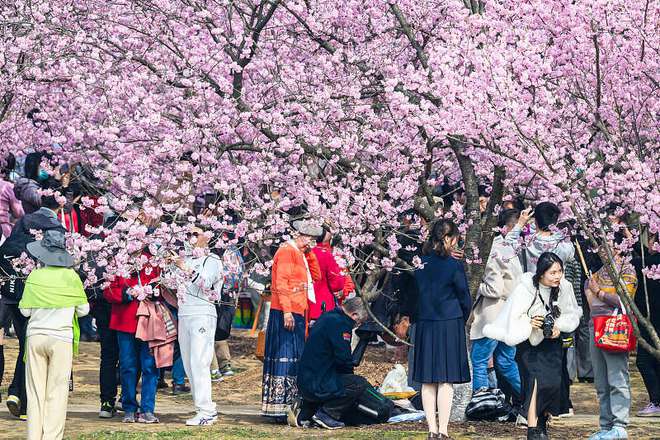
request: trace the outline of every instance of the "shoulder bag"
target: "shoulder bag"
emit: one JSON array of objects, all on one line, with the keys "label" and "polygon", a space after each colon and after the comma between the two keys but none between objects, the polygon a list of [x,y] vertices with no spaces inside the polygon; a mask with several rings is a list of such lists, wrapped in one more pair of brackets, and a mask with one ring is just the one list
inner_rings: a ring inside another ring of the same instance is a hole
[{"label": "shoulder bag", "polygon": [[258,334],[257,341],[255,349],[255,357],[261,361],[263,361],[265,356],[265,351],[266,333],[264,330],[260,330]]},{"label": "shoulder bag", "polygon": [[614,313],[609,316],[597,316],[593,317],[594,333],[594,340],[596,347],[608,352],[629,352],[635,349],[637,341],[633,329],[633,325],[630,317],[626,312],[625,307],[619,297],[620,308],[615,309]]}]

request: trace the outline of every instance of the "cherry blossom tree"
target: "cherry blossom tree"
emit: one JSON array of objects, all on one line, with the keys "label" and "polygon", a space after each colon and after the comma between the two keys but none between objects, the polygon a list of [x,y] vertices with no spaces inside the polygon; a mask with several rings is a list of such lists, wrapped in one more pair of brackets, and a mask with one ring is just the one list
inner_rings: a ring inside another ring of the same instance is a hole
[{"label": "cherry blossom tree", "polygon": [[[658,7],[655,2],[502,0],[485,2],[449,0],[354,1],[252,0],[225,2],[206,0],[12,1],[0,5],[1,36],[0,153],[47,150],[61,163],[80,163],[91,169],[108,195],[98,199],[99,211],[110,207],[125,217],[114,229],[93,231],[105,235],[105,241],[73,239],[81,256],[92,251],[109,276],[126,274],[146,261],[134,255],[149,244],[157,264],[167,265],[168,254],[196,221],[204,223],[219,236],[227,230],[234,234],[216,242],[221,247],[240,240],[255,251],[261,269],[268,269],[268,249],[287,233],[290,220],[304,213],[331,223],[343,242],[338,252],[360,281],[362,295],[370,299],[379,293],[377,280],[395,267],[410,268],[398,255],[403,234],[401,215],[413,209],[425,223],[446,215],[460,222],[466,236],[466,260],[471,290],[476,292],[495,231],[496,216],[505,194],[525,194],[528,200],[554,200],[594,243],[603,243],[616,227],[604,213],[614,201],[652,232],[660,230],[658,121]],[[465,188],[465,206],[441,206],[433,192],[442,182],[459,183]],[[195,215],[192,207],[196,195],[213,194],[212,215]],[[478,184],[486,182],[492,194],[483,214],[479,208]],[[660,358],[660,338],[651,330],[651,340],[639,342]],[[645,328],[652,330],[629,299],[622,298]],[[607,244],[600,247],[605,262],[613,251]],[[634,228],[627,247],[640,237]],[[25,117],[36,108],[38,119]],[[138,221],[147,217],[168,222]],[[658,277],[657,267],[647,276]]]}]

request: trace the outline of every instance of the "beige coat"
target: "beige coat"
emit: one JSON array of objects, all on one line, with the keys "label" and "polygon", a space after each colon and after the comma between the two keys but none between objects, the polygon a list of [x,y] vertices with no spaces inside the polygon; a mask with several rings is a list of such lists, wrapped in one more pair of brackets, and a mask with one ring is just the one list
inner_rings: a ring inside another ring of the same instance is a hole
[{"label": "beige coat", "polygon": [[486,324],[494,322],[506,300],[516,286],[516,282],[522,274],[522,267],[513,247],[506,244],[501,236],[497,236],[494,240],[485,270],[482,282],[478,290],[473,313],[473,321],[470,332],[470,339],[474,340],[484,338],[483,328]]}]

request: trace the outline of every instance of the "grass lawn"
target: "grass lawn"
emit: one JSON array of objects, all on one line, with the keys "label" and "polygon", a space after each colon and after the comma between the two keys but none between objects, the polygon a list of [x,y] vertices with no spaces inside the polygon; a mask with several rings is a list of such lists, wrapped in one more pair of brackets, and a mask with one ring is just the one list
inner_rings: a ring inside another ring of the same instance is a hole
[{"label": "grass lawn", "polygon": [[330,432],[318,430],[309,430],[303,438],[298,431],[294,437],[285,434],[256,428],[250,428],[218,426],[200,429],[180,429],[169,431],[163,431],[151,433],[141,432],[121,432],[101,431],[70,438],[78,440],[135,440],[160,439],[168,440],[183,439],[221,439],[225,440],[252,439],[310,438],[355,439],[379,439],[388,440],[411,439],[422,439],[426,437],[423,433],[410,431],[376,431],[368,429],[337,431]]}]

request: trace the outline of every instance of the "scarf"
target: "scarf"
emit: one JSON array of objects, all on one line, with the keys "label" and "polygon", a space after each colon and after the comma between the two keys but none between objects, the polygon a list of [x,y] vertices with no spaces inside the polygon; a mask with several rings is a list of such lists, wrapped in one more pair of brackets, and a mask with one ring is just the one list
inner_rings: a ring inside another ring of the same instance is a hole
[{"label": "scarf", "polygon": [[[57,267],[44,267],[32,271],[26,280],[23,295],[19,304],[19,308],[42,308],[47,309],[75,307],[86,304],[87,300],[81,280],[73,269]],[[74,311],[73,320],[73,353],[77,356],[79,347],[80,329],[76,313]]]}]

